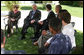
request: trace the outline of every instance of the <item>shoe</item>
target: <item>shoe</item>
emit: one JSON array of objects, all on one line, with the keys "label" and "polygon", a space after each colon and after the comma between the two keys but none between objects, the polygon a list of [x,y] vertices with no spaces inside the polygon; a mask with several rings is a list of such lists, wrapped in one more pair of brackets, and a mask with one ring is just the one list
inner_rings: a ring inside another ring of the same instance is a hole
[{"label": "shoe", "polygon": [[33,39],[32,38],[32,42],[35,42],[39,39],[37,38]]},{"label": "shoe", "polygon": [[30,39],[35,39],[35,37],[30,37]]},{"label": "shoe", "polygon": [[24,40],[26,38],[21,36],[20,39],[20,40]]}]

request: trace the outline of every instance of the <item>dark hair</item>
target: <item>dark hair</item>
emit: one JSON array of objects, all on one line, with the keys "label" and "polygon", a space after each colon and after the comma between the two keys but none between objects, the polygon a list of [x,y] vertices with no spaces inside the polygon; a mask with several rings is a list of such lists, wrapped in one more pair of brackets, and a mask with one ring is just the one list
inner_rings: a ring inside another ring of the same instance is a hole
[{"label": "dark hair", "polygon": [[52,8],[53,7],[49,4],[47,4],[46,6],[50,11]]},{"label": "dark hair", "polygon": [[14,5],[13,8],[19,8],[19,5]]},{"label": "dark hair", "polygon": [[2,28],[1,30],[1,43],[3,43],[3,39],[4,35]]},{"label": "dark hair", "polygon": [[59,8],[59,11],[63,9],[62,8],[61,5],[57,5],[55,6]]},{"label": "dark hair", "polygon": [[50,20],[49,25],[49,26],[53,28],[58,34],[59,30],[61,33],[62,24],[62,22],[59,18],[55,17],[54,17]]},{"label": "dark hair", "polygon": [[64,19],[64,22],[68,23],[66,24],[70,23],[71,19],[71,16],[69,12],[65,9],[64,10],[60,10],[59,14],[58,14],[63,21]]}]

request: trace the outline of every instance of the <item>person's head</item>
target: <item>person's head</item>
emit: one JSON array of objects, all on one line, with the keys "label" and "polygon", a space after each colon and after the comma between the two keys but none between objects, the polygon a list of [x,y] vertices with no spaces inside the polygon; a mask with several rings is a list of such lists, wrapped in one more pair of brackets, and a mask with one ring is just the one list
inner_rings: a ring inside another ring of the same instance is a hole
[{"label": "person's head", "polygon": [[71,16],[69,12],[66,10],[61,10],[59,13],[59,17],[62,21],[63,26],[65,24],[63,23],[69,24],[71,20]]},{"label": "person's head", "polygon": [[46,5],[46,10],[48,11],[52,9],[52,6],[49,4]]},{"label": "person's head", "polygon": [[1,31],[1,48],[4,48],[5,43],[5,39],[4,34],[2,28]]},{"label": "person's head", "polygon": [[17,11],[19,7],[19,5],[14,5],[13,8],[14,11]]},{"label": "person's head", "polygon": [[55,10],[56,13],[58,14],[61,9],[62,11],[62,9],[61,5],[56,5]]},{"label": "person's head", "polygon": [[36,10],[37,9],[37,5],[35,4],[33,4],[32,7],[33,10]]},{"label": "person's head", "polygon": [[62,26],[62,22],[59,18],[55,17],[51,19],[49,23],[49,29],[51,32],[51,33],[55,35],[56,33],[60,33],[61,31]]}]

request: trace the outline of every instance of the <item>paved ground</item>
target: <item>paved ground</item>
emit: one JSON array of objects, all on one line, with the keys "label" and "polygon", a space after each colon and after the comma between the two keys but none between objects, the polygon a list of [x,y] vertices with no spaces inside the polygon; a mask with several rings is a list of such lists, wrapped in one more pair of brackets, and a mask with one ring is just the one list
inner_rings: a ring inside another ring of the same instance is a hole
[{"label": "paved ground", "polygon": [[[72,16],[71,18],[71,22],[75,22],[75,24],[74,29],[75,29],[79,30],[83,32],[83,18],[76,17]],[[24,22],[23,22],[26,17],[29,13],[30,10],[22,10],[21,13],[21,17],[18,23],[18,26],[21,27],[23,26]],[[4,29],[5,24],[4,25],[4,20],[2,20],[6,17],[3,17],[3,15],[7,15],[8,13],[8,11],[1,11],[1,29]],[[44,20],[47,16],[47,11],[42,11],[41,9],[42,15],[41,20]],[[5,21],[6,24],[7,23],[7,19]]]}]

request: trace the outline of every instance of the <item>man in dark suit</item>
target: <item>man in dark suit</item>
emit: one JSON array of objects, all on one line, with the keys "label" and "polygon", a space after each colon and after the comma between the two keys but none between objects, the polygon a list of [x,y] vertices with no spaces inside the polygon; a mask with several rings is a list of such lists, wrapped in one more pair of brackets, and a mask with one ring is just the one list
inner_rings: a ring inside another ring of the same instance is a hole
[{"label": "man in dark suit", "polygon": [[21,32],[22,36],[21,40],[22,39],[26,38],[25,37],[25,33],[27,32],[27,28],[31,26],[32,26],[36,29],[35,36],[34,38],[38,38],[39,29],[38,26],[38,20],[42,19],[41,18],[41,11],[37,10],[37,8],[36,4],[33,4],[32,7],[34,9],[30,11],[29,15],[25,18],[23,27]]},{"label": "man in dark suit", "polygon": [[43,21],[42,21],[38,23],[42,25],[42,35],[45,35],[46,34],[46,30],[49,30],[48,26],[49,20],[51,20],[52,17],[56,17],[54,11],[53,13],[52,8],[50,4],[47,4],[46,7],[47,12],[48,10],[48,14],[47,19],[46,19]]}]

